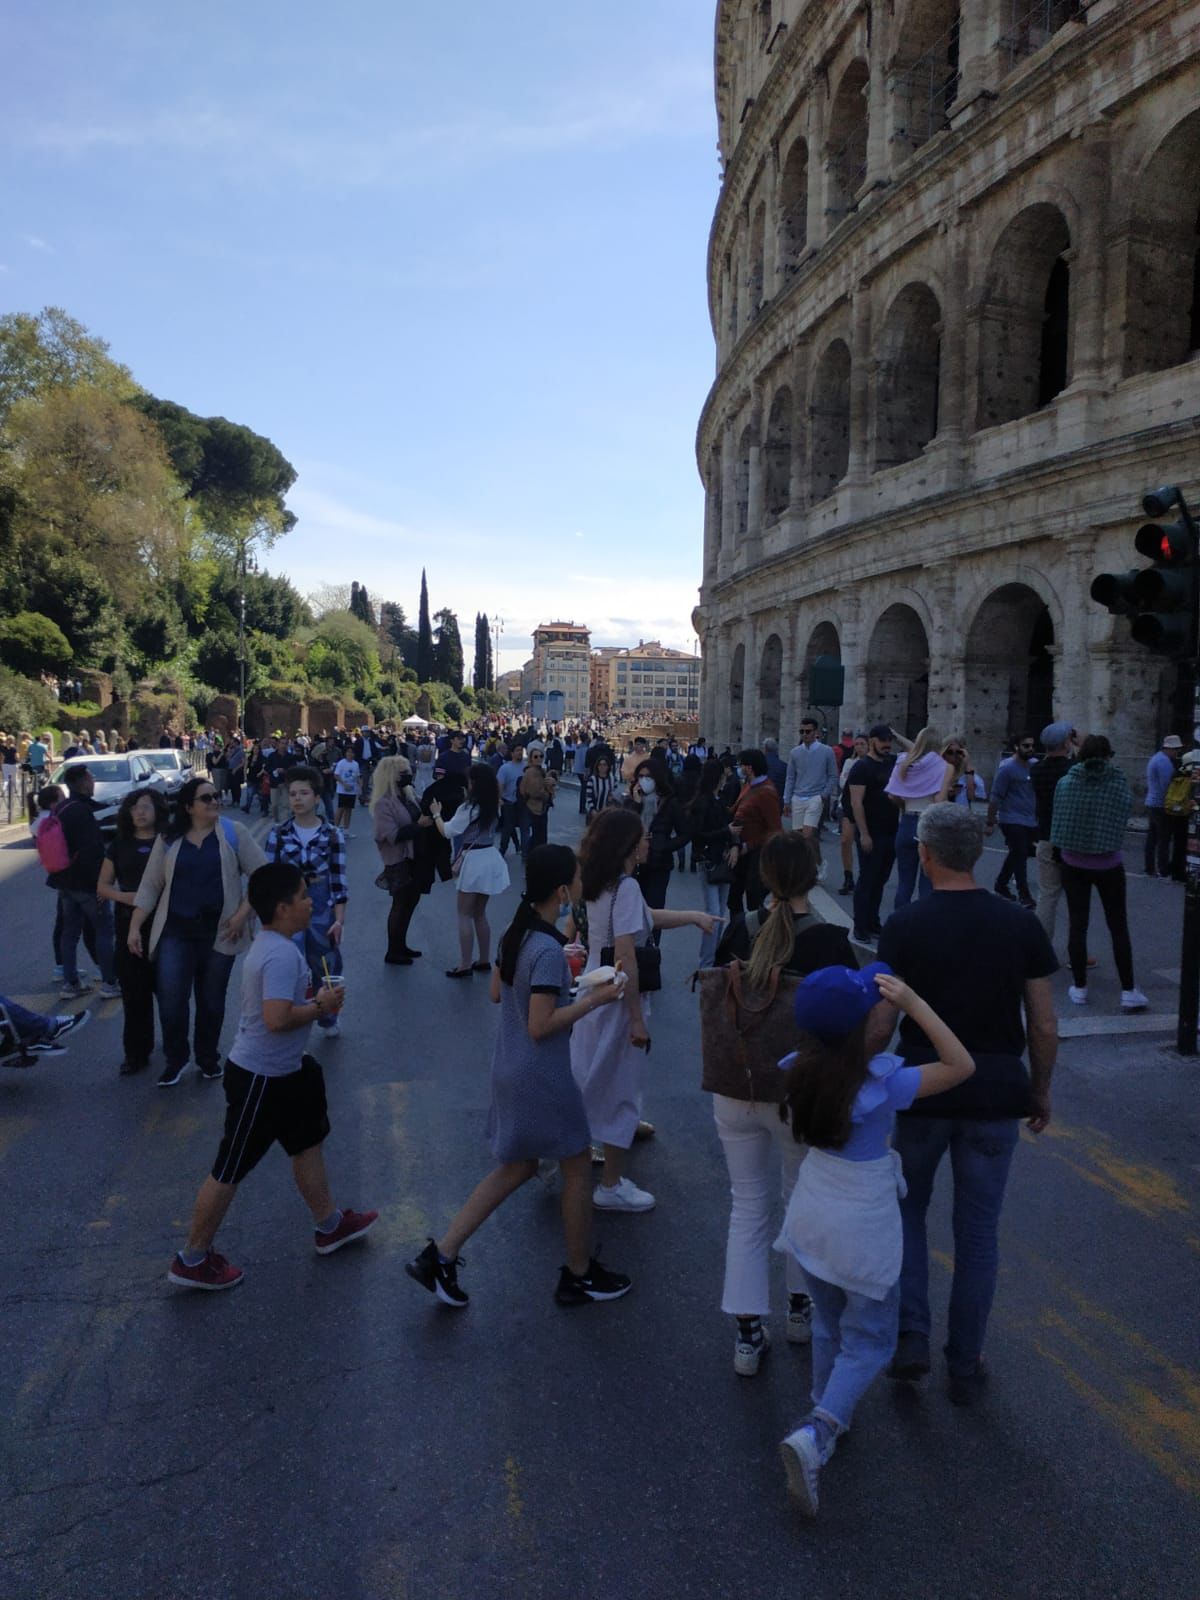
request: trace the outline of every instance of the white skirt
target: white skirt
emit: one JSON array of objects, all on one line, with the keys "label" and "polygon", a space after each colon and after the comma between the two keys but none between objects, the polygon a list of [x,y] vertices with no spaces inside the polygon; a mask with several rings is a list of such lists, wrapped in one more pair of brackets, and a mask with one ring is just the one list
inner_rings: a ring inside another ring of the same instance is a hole
[{"label": "white skirt", "polygon": [[501,893],[509,888],[511,881],[508,867],[496,846],[470,849],[462,866],[461,872],[454,885],[461,893],[492,895]]}]

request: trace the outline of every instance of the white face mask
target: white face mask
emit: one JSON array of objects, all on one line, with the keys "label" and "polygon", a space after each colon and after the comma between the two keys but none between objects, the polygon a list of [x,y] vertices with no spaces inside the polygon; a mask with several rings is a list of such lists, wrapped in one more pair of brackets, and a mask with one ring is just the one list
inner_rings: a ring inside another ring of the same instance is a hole
[{"label": "white face mask", "polygon": [[644,794],[648,795],[654,792],[656,787],[655,780],[648,776],[642,776],[639,780],[639,786]]}]

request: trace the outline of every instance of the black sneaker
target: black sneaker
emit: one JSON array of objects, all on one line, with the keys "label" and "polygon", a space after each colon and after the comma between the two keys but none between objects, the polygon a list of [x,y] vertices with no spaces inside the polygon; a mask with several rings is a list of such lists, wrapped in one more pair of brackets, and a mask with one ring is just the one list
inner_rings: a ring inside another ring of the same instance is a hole
[{"label": "black sneaker", "polygon": [[915,1331],[900,1332],[896,1351],[888,1370],[888,1377],[895,1381],[914,1381],[928,1375],[931,1369],[929,1340],[927,1336]]},{"label": "black sneaker", "polygon": [[855,887],[855,883],[853,877],[849,874],[845,874],[842,885],[838,892],[842,895],[852,894]]},{"label": "black sneaker", "polygon": [[158,1087],[169,1087],[177,1085],[186,1071],[187,1064],[186,1062],[177,1066],[173,1066],[169,1064],[164,1067],[157,1081]]},{"label": "black sneaker", "polygon": [[404,1266],[407,1274],[436,1296],[442,1303],[455,1308],[465,1308],[469,1301],[469,1296],[459,1286],[457,1280],[457,1267],[464,1264],[461,1257],[444,1263],[440,1258],[436,1243],[432,1238],[423,1251]]},{"label": "black sneaker", "polygon": [[218,1062],[208,1066],[199,1066],[199,1070],[201,1077],[207,1080],[212,1081],[220,1080],[223,1076],[224,1067],[222,1063]]},{"label": "black sneaker", "polygon": [[1000,897],[1011,902],[1015,902],[1016,897],[1008,887],[1003,887],[999,885],[994,885],[994,893]]},{"label": "black sneaker", "polygon": [[595,1301],[606,1301],[623,1297],[632,1287],[631,1279],[627,1275],[610,1271],[593,1258],[589,1262],[587,1272],[581,1276],[574,1275],[566,1265],[562,1267],[554,1298],[559,1305],[573,1306]]},{"label": "black sneaker", "polygon": [[150,1064],[146,1060],[133,1060],[126,1058],[120,1064],[118,1070],[119,1076],[134,1075],[144,1070]]},{"label": "black sneaker", "polygon": [[68,1035],[86,1026],[91,1020],[91,1010],[84,1010],[75,1014],[56,1015],[53,1019],[53,1026],[47,1037],[47,1042],[53,1045],[61,1045]]},{"label": "black sneaker", "polygon": [[976,1363],[973,1371],[967,1374],[948,1374],[948,1396],[951,1403],[957,1406],[968,1407],[974,1405],[981,1397],[988,1375],[984,1361],[981,1357]]}]

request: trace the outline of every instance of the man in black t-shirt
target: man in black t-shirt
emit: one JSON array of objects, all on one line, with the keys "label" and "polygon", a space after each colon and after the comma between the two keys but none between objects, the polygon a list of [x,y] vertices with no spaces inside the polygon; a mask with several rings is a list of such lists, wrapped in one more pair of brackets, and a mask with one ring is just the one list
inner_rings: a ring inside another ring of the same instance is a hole
[{"label": "man in black t-shirt", "polygon": [[64,778],[69,797],[54,812],[61,825],[70,860],[66,868],[49,876],[48,882],[58,893],[63,915],[61,950],[64,980],[60,998],[77,998],[88,991],[80,980],[77,965],[77,948],[85,923],[92,928],[102,980],[99,992],[103,998],[120,998],[115,974],[113,922],[110,903],[98,899],[97,886],[105,849],[95,813],[108,809],[92,799],[96,783],[89,767],[82,765],[68,769]]},{"label": "man in black t-shirt", "polygon": [[880,902],[895,860],[895,841],[901,812],[885,792],[896,759],[892,751],[893,730],[880,722],[869,729],[868,754],[857,760],[847,786],[849,800],[857,830],[859,872],[854,894],[854,938],[857,943],[872,946],[880,932]]},{"label": "man in black t-shirt", "polygon": [[[956,1089],[920,1100],[898,1117],[892,1145],[901,1158],[908,1194],[900,1201],[904,1240],[898,1349],[890,1374],[899,1380],[921,1377],[931,1369],[926,1216],[940,1159],[949,1149],[953,1168],[955,1261],[945,1350],[953,1402],[971,1404],[985,1376],[982,1353],[998,1268],[998,1221],[1022,1115],[1037,1134],[1050,1122],[1049,1086],[1057,1052],[1057,1029],[1050,980],[1059,963],[1035,915],[978,887],[972,874],[983,850],[983,819],[962,807],[943,802],[922,812],[917,833],[920,860],[934,893],[892,914],[879,942],[879,956],[930,1005],[970,1051],[977,1065],[973,1078]],[[923,1032],[906,1017],[900,1027],[900,1051],[906,1062],[924,1065],[937,1057]],[[1029,1074],[1022,1062],[1028,1034]]]}]

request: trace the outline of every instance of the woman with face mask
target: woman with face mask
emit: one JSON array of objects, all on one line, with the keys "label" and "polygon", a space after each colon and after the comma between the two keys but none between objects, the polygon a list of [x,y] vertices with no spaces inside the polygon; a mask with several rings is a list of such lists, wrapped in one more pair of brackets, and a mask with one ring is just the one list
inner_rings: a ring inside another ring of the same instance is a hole
[{"label": "woman with face mask", "polygon": [[[636,768],[629,804],[640,817],[649,839],[649,849],[646,862],[638,867],[637,880],[646,903],[652,909],[660,909],[666,906],[667,891],[676,852],[684,848],[690,837],[689,826],[664,759],[656,754],[641,762]],[[660,931],[655,930],[654,943],[660,943]]]}]

